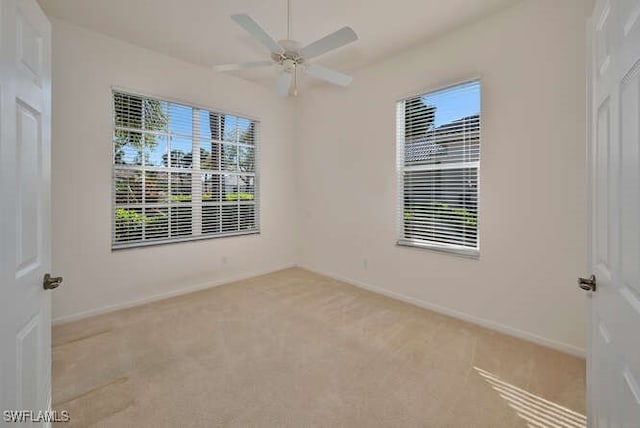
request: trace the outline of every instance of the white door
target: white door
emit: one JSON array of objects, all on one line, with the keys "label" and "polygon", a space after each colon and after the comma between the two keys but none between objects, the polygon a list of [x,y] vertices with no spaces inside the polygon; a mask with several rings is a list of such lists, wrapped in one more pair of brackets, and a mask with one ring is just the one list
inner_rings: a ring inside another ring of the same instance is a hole
[{"label": "white door", "polygon": [[590,116],[592,188],[591,193],[591,266],[597,280],[597,290],[591,294],[590,339],[588,359],[588,419],[591,427],[640,428],[640,0],[598,0],[590,22],[591,54],[590,87],[591,111]]},{"label": "white door", "polygon": [[[50,25],[35,0],[0,0],[0,412],[0,424],[7,424],[5,410],[45,411],[50,405],[51,390],[50,313],[50,291],[43,290],[43,276],[50,270],[50,121],[51,89],[50,66]],[[29,422],[11,425],[30,426]]]}]

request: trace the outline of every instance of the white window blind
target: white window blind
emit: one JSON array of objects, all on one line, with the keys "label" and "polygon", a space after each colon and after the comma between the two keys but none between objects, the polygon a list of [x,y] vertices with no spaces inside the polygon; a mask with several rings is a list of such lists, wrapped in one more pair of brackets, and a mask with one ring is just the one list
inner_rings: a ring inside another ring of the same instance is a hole
[{"label": "white window blind", "polygon": [[113,143],[113,169],[112,248],[119,248],[254,233],[258,233],[259,227],[256,157],[258,123],[250,119],[191,106],[119,91],[113,91],[114,122]]},{"label": "white window blind", "polygon": [[469,255],[477,255],[479,250],[478,227],[480,153],[480,81],[473,81],[444,89],[404,99],[397,103],[397,135],[399,244],[431,248]]}]

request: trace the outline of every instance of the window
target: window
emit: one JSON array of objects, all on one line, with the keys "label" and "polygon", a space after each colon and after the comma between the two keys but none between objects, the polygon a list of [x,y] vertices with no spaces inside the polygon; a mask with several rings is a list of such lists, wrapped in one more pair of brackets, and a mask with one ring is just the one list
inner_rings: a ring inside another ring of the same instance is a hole
[{"label": "window", "polygon": [[186,105],[118,91],[114,91],[113,173],[112,248],[119,248],[225,236],[258,233],[259,225],[256,163],[257,131],[258,123],[254,120]]},{"label": "window", "polygon": [[405,99],[397,102],[397,152],[399,187],[398,209],[399,221],[399,244],[437,249],[476,257],[479,253],[478,222],[480,151],[480,106],[481,90],[479,81],[473,81]]}]

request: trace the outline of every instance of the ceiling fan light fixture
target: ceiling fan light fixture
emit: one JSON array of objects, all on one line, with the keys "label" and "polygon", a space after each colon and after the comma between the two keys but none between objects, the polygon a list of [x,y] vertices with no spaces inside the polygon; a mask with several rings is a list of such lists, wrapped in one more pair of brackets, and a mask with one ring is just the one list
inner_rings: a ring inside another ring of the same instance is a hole
[{"label": "ceiling fan light fixture", "polygon": [[287,58],[283,62],[283,70],[288,73],[294,73],[296,68],[296,64],[295,60]]}]

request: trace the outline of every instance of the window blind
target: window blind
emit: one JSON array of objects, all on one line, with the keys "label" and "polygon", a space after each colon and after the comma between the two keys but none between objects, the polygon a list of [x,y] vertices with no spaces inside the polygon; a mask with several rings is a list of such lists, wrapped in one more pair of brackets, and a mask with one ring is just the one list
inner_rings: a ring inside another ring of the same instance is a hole
[{"label": "window blind", "polygon": [[258,191],[256,159],[258,123],[250,119],[191,106],[120,91],[113,91],[114,130],[113,135],[113,172],[112,245],[113,249],[144,245],[254,233],[259,232]]},{"label": "window blind", "polygon": [[478,226],[480,153],[480,81],[473,81],[444,89],[403,99],[397,103],[397,135],[399,244],[432,248],[461,253],[467,255],[477,255],[479,249]]}]

